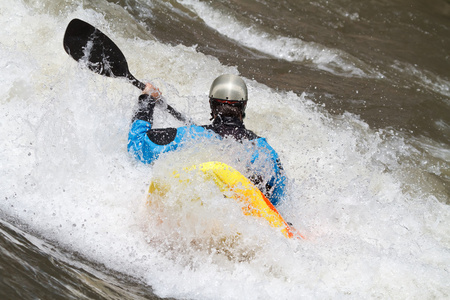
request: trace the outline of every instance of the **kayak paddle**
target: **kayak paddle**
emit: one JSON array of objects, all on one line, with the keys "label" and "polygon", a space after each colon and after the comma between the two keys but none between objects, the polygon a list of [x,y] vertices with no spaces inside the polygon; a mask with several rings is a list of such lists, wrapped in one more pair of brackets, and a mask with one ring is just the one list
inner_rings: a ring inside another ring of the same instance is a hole
[{"label": "kayak paddle", "polygon": [[[135,86],[142,90],[145,88],[145,84],[136,79],[129,71],[127,62],[125,56],[116,44],[108,37],[98,29],[84,21],[77,19],[73,19],[67,26],[63,42],[65,51],[78,62],[85,62],[88,68],[98,74],[109,77],[125,77]],[[185,123],[191,123],[185,116],[163,101],[166,106],[169,113],[179,120]]]}]

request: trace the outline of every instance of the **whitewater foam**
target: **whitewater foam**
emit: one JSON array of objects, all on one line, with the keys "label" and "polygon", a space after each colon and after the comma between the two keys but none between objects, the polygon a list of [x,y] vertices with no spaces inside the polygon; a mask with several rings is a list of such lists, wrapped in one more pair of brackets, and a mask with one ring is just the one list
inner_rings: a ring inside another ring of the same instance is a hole
[{"label": "whitewater foam", "polygon": [[[100,77],[69,58],[62,48],[63,30],[73,16],[85,19],[100,27],[124,50],[131,69],[139,78],[151,77],[161,88],[170,103],[191,116],[199,123],[207,123],[209,118],[207,92],[212,78],[222,73],[238,73],[236,68],[222,65],[214,58],[180,45],[173,47],[150,40],[130,39],[118,33],[109,32],[109,22],[93,10],[80,8],[57,17],[15,3],[11,9],[2,4],[5,17],[0,23],[8,34],[0,36],[1,90],[0,175],[1,211],[40,237],[115,271],[130,275],[151,285],[159,296],[206,299],[317,298],[407,297],[411,293],[418,298],[443,297],[449,294],[448,279],[450,208],[432,195],[421,190],[421,183],[404,181],[404,177],[414,166],[415,160],[408,164],[400,160],[418,152],[399,135],[375,131],[352,114],[332,117],[304,94],[299,96],[291,92],[279,92],[246,78],[251,98],[259,101],[249,101],[246,121],[247,127],[267,138],[280,155],[291,182],[289,186],[289,201],[280,207],[280,213],[306,235],[306,241],[289,241],[272,230],[242,216],[232,216],[233,222],[244,226],[237,248],[227,247],[232,257],[196,237],[201,228],[155,228],[146,207],[146,192],[155,168],[163,169],[187,162],[182,156],[170,155],[153,166],[138,164],[126,153],[127,131],[139,91],[125,80]],[[158,126],[179,126],[177,122],[158,109],[155,118]],[[207,216],[209,210],[228,212],[234,209],[212,202],[198,217]],[[173,212],[174,216],[183,216],[188,209]],[[204,217],[203,227],[216,220]],[[181,225],[193,224],[192,219],[181,220]],[[418,187],[415,194],[409,190],[415,183]],[[148,75],[155,69],[160,71],[157,76]],[[36,28],[32,32],[27,24],[32,22]],[[252,255],[242,257],[245,250]],[[204,201],[215,200],[207,196]]]}]

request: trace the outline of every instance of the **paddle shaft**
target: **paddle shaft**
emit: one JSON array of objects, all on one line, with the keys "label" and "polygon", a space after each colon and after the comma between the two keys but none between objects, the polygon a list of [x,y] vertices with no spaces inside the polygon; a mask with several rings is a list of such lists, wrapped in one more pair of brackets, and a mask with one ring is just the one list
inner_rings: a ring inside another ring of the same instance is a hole
[{"label": "paddle shaft", "polygon": [[[187,124],[191,124],[193,123],[182,114],[176,110],[165,101],[165,99],[161,97],[160,100],[159,100],[169,113],[177,119]],[[146,85],[142,82],[133,77],[131,80],[131,83],[138,88],[143,91],[145,89]]]},{"label": "paddle shaft", "polygon": [[[129,70],[126,59],[119,47],[108,37],[98,29],[86,22],[78,19],[73,19],[68,25],[65,33],[63,42],[65,51],[78,62],[85,62],[88,68],[98,74],[109,77],[125,77],[135,86],[143,91],[146,85],[134,77]],[[187,124],[192,123],[189,119],[169,105],[164,99],[159,100],[166,108],[169,113],[177,119]]]}]

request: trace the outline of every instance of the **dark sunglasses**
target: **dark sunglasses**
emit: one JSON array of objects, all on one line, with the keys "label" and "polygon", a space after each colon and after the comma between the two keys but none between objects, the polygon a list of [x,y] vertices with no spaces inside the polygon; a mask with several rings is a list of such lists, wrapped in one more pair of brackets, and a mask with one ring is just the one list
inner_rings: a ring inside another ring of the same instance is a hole
[{"label": "dark sunglasses", "polygon": [[216,99],[212,98],[211,97],[210,102],[214,102],[220,104],[225,104],[233,106],[246,106],[247,102],[248,101],[242,101],[228,100]]}]

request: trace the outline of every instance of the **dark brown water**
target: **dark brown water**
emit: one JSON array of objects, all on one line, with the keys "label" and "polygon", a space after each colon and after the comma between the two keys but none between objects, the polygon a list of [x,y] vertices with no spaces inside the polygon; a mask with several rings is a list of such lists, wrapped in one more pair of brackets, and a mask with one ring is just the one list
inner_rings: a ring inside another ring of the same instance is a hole
[{"label": "dark brown water", "polygon": [[153,294],[152,289],[120,274],[104,273],[105,269],[99,265],[88,266],[89,262],[86,261],[76,253],[62,253],[50,244],[36,238],[7,223],[0,222],[0,299],[107,299],[161,299]]}]

